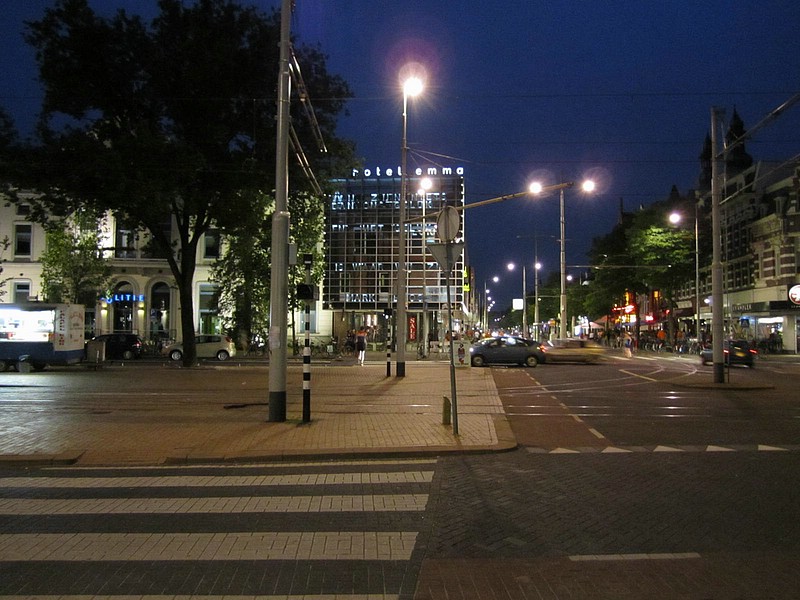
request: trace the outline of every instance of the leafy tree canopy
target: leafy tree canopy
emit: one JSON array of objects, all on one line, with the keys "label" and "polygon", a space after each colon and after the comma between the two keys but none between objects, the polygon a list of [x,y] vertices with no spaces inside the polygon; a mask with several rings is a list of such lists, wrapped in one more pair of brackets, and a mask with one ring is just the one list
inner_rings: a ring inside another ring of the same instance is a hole
[{"label": "leafy tree canopy", "polygon": [[[194,361],[192,285],[197,247],[203,233],[213,226],[230,229],[250,218],[255,198],[274,189],[275,107],[278,68],[279,16],[275,11],[268,15],[230,0],[198,0],[190,5],[180,0],[159,0],[159,15],[149,23],[120,9],[110,20],[97,16],[84,0],[57,0],[39,21],[27,23],[26,39],[35,49],[45,93],[38,134],[29,167],[16,173],[17,185],[38,190],[47,213],[68,214],[82,206],[109,211],[132,228],[146,228],[167,259],[179,289],[186,365]],[[344,80],[327,72],[324,54],[317,48],[295,48],[322,132],[334,157],[323,160],[308,150],[316,147],[298,102],[292,103],[294,127],[319,180],[327,179],[327,170],[351,161],[352,145],[335,137],[335,121],[351,93]],[[303,189],[307,181],[294,170],[289,176],[292,188]],[[177,236],[172,239],[163,224],[173,222]]]}]

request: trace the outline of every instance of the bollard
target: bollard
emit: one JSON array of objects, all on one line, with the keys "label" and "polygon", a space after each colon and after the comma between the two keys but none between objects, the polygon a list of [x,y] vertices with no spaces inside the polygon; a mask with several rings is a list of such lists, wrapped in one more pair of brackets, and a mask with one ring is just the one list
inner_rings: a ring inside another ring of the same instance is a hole
[{"label": "bollard", "polygon": [[451,425],[451,404],[450,400],[447,396],[443,396],[442,419],[442,425]]},{"label": "bollard", "polygon": [[31,373],[31,364],[29,355],[23,355],[19,357],[17,365],[17,371],[20,373]]}]

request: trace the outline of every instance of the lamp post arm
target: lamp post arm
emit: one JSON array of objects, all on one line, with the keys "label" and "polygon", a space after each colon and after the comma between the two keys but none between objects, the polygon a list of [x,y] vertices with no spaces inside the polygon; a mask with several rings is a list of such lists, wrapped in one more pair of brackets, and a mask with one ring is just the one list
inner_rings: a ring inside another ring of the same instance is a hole
[{"label": "lamp post arm", "polygon": [[[531,191],[524,191],[493,198],[459,206],[452,207],[459,211],[501,202],[526,196],[532,195]],[[562,190],[567,188],[574,187],[575,182],[566,182],[542,187],[541,191],[535,195],[540,195],[549,192]],[[422,221],[424,217],[413,217],[406,220],[407,223]],[[435,213],[428,214],[426,218],[432,218],[437,217],[443,211],[438,211]]]}]

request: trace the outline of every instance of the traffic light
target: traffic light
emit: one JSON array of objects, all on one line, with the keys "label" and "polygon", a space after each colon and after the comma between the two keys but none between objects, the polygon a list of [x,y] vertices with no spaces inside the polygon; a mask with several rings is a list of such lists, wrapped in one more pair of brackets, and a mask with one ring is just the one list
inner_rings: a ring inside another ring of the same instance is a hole
[{"label": "traffic light", "polygon": [[303,300],[307,301],[318,300],[318,290],[316,285],[310,284],[297,284],[296,295],[298,300]]}]

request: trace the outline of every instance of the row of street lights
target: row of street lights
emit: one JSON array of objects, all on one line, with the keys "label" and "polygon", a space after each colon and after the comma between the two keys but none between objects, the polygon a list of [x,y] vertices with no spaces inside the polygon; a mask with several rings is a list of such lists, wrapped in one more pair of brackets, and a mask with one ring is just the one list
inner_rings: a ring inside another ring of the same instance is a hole
[{"label": "row of street lights", "polygon": [[[399,209],[399,236],[396,313],[397,321],[397,335],[396,376],[405,377],[407,322],[407,299],[408,291],[406,269],[407,254],[406,241],[406,212],[408,197],[407,155],[408,149],[407,133],[408,123],[407,112],[409,98],[420,94],[424,86],[423,79],[416,71],[402,80],[403,101],[402,122],[401,169],[401,187]],[[559,338],[565,338],[567,334],[566,315],[566,286],[567,282],[566,263],[566,235],[564,190],[575,186],[576,182],[572,181],[546,186],[538,182],[532,183],[526,192],[518,193],[473,204],[468,207],[502,201],[527,195],[538,195],[559,190],[560,206],[560,278],[561,284],[559,310],[560,315]],[[539,319],[538,310],[538,271],[535,278],[535,320],[538,328]],[[581,190],[587,193],[594,191],[595,183],[591,180],[585,180],[580,185]],[[526,270],[523,265],[523,305],[526,297]],[[486,316],[488,320],[488,289],[484,284]],[[527,313],[523,307],[523,330],[527,330]],[[410,70],[419,70],[419,65],[411,65]],[[538,257],[536,257],[535,269],[539,269]]]}]

